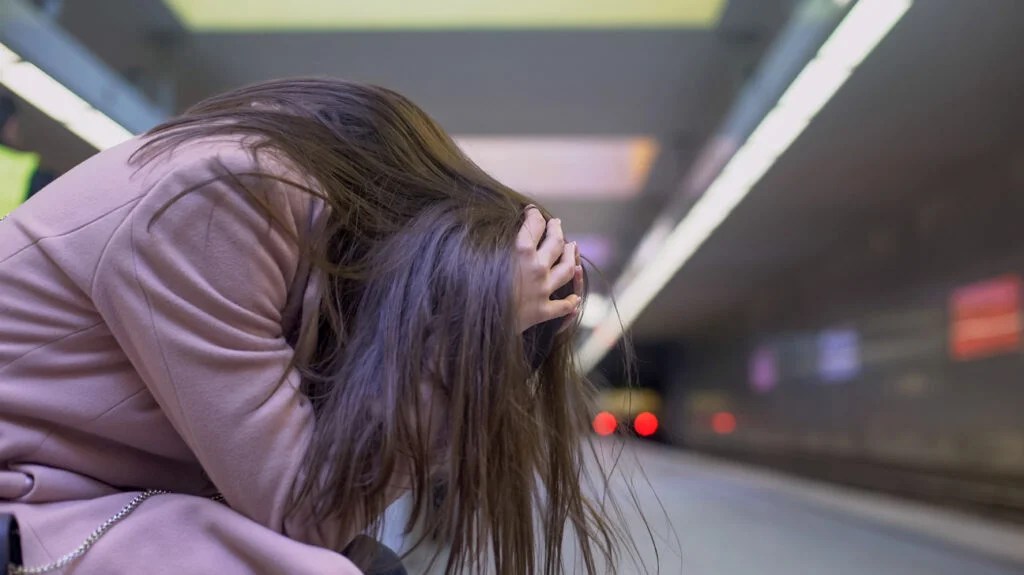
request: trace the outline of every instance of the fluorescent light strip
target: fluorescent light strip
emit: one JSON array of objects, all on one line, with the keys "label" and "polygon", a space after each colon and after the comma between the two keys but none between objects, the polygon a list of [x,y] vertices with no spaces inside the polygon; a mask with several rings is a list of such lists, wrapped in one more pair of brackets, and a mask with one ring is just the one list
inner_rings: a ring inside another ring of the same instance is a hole
[{"label": "fluorescent light strip", "polygon": [[787,108],[798,114],[802,114],[809,119],[822,109],[843,84],[852,72],[852,68],[839,67],[833,62],[816,57],[809,62],[790,86],[780,99],[778,107]]},{"label": "fluorescent light strip", "polygon": [[16,62],[19,58],[15,53],[11,51],[2,44],[0,44],[0,66],[4,66],[8,64]]},{"label": "fluorescent light strip", "polygon": [[4,66],[0,73],[0,81],[13,91],[24,98],[41,111],[60,123],[66,123],[89,109],[89,105],[75,94],[71,92],[34,65],[24,61],[19,61]]},{"label": "fluorescent light strip", "polygon": [[607,313],[610,301],[603,295],[596,293],[592,293],[588,295],[581,321],[581,325],[586,328],[594,328],[598,326],[600,322]]},{"label": "fluorescent light strip", "polygon": [[33,64],[24,60],[4,45],[0,43],[0,83],[6,86],[9,90],[61,124],[89,144],[100,150],[114,146],[133,137],[132,133],[98,110]]},{"label": "fluorescent light strip", "polygon": [[589,320],[597,325],[580,349],[580,361],[585,370],[592,369],[615,344],[621,335],[620,325],[628,329],[644,309],[691,257],[805,129],[812,119],[830,100],[852,73],[911,7],[913,0],[859,0],[758,126],[684,218],[673,228],[649,263],[618,295],[618,316],[609,305],[603,318]]},{"label": "fluorescent light strip", "polygon": [[385,0],[302,0],[294,3],[277,0],[165,0],[166,4],[184,25],[194,31],[308,30],[399,29],[487,29],[636,28],[694,27],[711,28],[719,21],[727,3],[723,0],[520,0],[509,2],[470,0],[435,0],[431,1]]},{"label": "fluorescent light strip", "polygon": [[91,108],[65,124],[69,130],[98,149],[101,150],[113,147],[130,139],[134,136],[132,133],[106,115],[95,108]]}]

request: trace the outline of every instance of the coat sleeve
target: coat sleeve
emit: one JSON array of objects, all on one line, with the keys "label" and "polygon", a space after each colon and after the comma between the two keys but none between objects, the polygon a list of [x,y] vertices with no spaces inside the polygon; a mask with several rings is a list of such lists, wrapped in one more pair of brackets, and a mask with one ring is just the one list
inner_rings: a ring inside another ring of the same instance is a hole
[{"label": "coat sleeve", "polygon": [[[311,525],[288,516],[289,499],[313,430],[313,414],[308,400],[299,389],[299,374],[287,368],[294,352],[282,333],[283,310],[296,281],[300,250],[294,238],[307,232],[313,198],[301,192],[268,180],[250,182],[259,203],[229,179],[214,180],[220,164],[233,171],[251,169],[244,161],[207,158],[169,171],[149,190],[111,238],[93,280],[92,294],[96,307],[156,401],[233,510],[296,540],[338,550],[360,529],[342,525]],[[260,204],[271,207],[276,217],[271,220]]]}]

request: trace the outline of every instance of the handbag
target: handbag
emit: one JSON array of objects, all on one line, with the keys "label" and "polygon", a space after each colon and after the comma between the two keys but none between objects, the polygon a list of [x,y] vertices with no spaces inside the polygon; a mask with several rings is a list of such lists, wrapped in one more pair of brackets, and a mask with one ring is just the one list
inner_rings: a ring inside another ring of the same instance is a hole
[{"label": "handbag", "polygon": [[400,556],[392,550],[371,537],[364,535],[359,535],[349,544],[342,554],[357,564],[362,564],[364,573],[368,575],[409,575],[402,563]]},{"label": "handbag", "polygon": [[20,565],[22,561],[21,553],[20,534],[17,521],[13,515],[0,513],[0,575],[8,575],[9,565]]},{"label": "handbag", "polygon": [[[82,545],[57,561],[41,567],[25,568],[22,564],[20,533],[16,518],[10,514],[0,513],[0,575],[16,575],[22,573],[44,573],[62,568],[85,553],[107,530],[127,516],[140,504],[151,496],[167,493],[161,490],[149,490],[138,495],[118,513],[108,520],[90,535]],[[370,565],[366,573],[373,575],[407,575],[399,556],[390,549],[371,538],[364,536],[358,536],[343,553],[369,560]],[[214,500],[223,501],[223,497],[217,496]]]}]

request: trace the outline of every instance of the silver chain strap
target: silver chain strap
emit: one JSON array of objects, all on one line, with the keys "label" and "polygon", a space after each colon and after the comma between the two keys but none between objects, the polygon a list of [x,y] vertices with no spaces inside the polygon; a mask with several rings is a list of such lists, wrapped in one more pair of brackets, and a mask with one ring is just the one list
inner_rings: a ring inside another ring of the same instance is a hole
[{"label": "silver chain strap", "polygon": [[117,513],[102,524],[87,537],[85,541],[74,550],[55,561],[42,566],[34,567],[26,567],[10,564],[7,569],[11,575],[36,575],[57,570],[62,568],[83,555],[110,529],[134,511],[142,502],[155,495],[167,494],[169,492],[162,490],[148,490],[137,495],[130,501]]}]

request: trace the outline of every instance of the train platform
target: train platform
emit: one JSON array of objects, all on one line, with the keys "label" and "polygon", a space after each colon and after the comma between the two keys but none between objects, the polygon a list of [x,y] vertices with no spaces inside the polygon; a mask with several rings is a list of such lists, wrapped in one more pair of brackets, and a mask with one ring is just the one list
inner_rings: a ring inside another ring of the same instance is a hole
[{"label": "train platform", "polygon": [[[789,476],[784,474],[663,447],[638,444],[630,447],[654,489],[636,486],[644,512],[655,533],[675,532],[679,551],[662,550],[661,572],[697,575],[759,574],[764,575],[822,574],[839,575],[868,574],[995,575],[1024,574],[1024,528],[878,494]],[[665,512],[657,511],[656,493]],[[637,532],[637,540],[643,545],[644,537]]]},{"label": "train platform", "polygon": [[[659,573],[695,575],[856,575],[1024,575],[1024,527],[959,512],[845,487],[795,477],[772,471],[651,444],[630,443],[619,461],[624,473],[614,480],[621,491],[629,480],[657,544],[659,560],[655,561],[654,545],[638,512],[626,510],[625,524],[629,526],[643,557],[644,565],[624,565],[624,573]],[[410,559],[410,572],[422,573],[424,568],[416,552]]]}]

